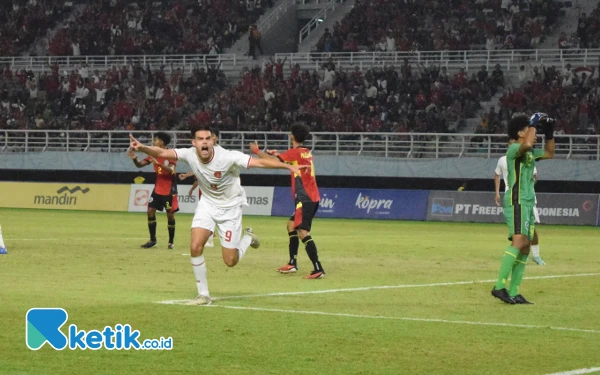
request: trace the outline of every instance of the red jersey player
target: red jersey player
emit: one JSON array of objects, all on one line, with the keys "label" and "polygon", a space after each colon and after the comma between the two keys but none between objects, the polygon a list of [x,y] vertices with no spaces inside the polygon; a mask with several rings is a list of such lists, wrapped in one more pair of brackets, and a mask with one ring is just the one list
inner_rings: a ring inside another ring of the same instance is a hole
[{"label": "red jersey player", "polygon": [[291,139],[293,147],[282,153],[271,151],[267,153],[260,151],[257,143],[251,144],[251,151],[261,158],[277,158],[281,161],[289,164],[309,167],[291,175],[291,187],[295,205],[295,212],[290,218],[287,225],[289,240],[289,251],[290,259],[288,264],[276,270],[281,273],[292,273],[297,272],[297,256],[299,244],[298,238],[304,243],[307,254],[313,265],[313,270],[307,279],[316,279],[324,277],[325,273],[319,261],[316,245],[310,234],[313,219],[318,209],[320,197],[316,181],[312,153],[308,148],[303,147],[303,143],[310,134],[309,126],[302,124],[294,124],[291,128]]},{"label": "red jersey player", "polygon": [[[166,210],[168,221],[168,226],[169,238],[168,249],[174,249],[175,221],[174,214],[179,211],[177,195],[176,170],[176,161],[171,161],[164,158],[154,158],[149,156],[141,161],[138,160],[133,150],[129,150],[128,154],[138,168],[153,164],[156,175],[155,187],[149,200],[147,214],[150,237],[150,241],[140,246],[143,248],[151,248],[157,245],[156,232],[156,210],[162,211]],[[152,145],[166,149],[172,138],[166,133],[160,132],[155,134]]]}]

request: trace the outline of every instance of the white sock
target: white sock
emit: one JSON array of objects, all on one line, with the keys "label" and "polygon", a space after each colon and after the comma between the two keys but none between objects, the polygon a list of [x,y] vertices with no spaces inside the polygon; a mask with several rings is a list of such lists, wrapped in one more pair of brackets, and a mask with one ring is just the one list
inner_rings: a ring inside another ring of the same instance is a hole
[{"label": "white sock", "polygon": [[246,234],[241,239],[239,244],[238,253],[238,262],[240,261],[245,254],[252,241],[252,237],[251,236]]},{"label": "white sock", "polygon": [[203,255],[198,257],[191,257],[191,264],[192,264],[197,286],[198,294],[205,296],[210,297],[208,288],[207,277],[207,269],[205,261]]},{"label": "white sock", "polygon": [[532,253],[534,257],[539,257],[539,245],[531,245],[531,247]]},{"label": "white sock", "polygon": [[3,241],[2,232],[1,225],[0,228],[0,248],[5,248],[5,245]]}]

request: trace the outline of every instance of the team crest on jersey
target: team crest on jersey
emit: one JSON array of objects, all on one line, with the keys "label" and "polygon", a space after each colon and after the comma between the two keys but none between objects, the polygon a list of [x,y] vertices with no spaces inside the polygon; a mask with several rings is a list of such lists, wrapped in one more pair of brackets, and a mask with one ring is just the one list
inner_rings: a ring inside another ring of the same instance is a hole
[{"label": "team crest on jersey", "polygon": [[218,171],[214,172],[214,177],[216,178],[220,178],[222,177],[222,173],[221,171]]}]

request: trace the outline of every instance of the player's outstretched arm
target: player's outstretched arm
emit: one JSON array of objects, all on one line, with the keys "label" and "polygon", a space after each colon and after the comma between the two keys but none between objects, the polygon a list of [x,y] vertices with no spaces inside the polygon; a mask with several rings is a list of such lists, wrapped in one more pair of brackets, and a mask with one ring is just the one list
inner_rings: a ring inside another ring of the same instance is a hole
[{"label": "player's outstretched arm", "polygon": [[170,149],[164,149],[159,147],[153,146],[148,146],[144,145],[138,141],[130,133],[130,149],[141,152],[146,154],[155,158],[164,158],[170,160],[177,160],[177,156],[176,152]]},{"label": "player's outstretched arm", "polygon": [[127,154],[132,160],[136,167],[140,168],[146,166],[150,164],[150,162],[146,160],[139,161],[137,158],[137,157],[132,149],[129,149],[127,153]]},{"label": "player's outstretched arm", "polygon": [[179,175],[179,179],[183,181],[184,180],[189,177],[194,176],[194,173],[190,171],[191,172],[184,173],[180,173]]},{"label": "player's outstretched arm", "polygon": [[306,165],[298,166],[300,165],[292,165],[284,163],[276,159],[272,158],[256,158],[250,157],[249,167],[254,168],[277,169],[287,169],[291,172],[296,174],[300,172],[300,170],[310,168],[310,166]]},{"label": "player's outstretched arm", "polygon": [[258,156],[259,158],[263,159],[263,158],[267,159],[268,158],[277,159],[278,152],[274,150],[269,150],[269,152],[267,153],[261,150],[260,150],[259,146],[257,142],[254,142],[250,144],[250,148],[251,152]]}]

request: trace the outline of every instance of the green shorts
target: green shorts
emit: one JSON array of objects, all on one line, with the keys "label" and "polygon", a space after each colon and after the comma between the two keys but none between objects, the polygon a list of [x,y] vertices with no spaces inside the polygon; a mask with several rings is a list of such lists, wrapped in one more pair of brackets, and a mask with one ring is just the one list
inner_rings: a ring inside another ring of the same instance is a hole
[{"label": "green shorts", "polygon": [[518,205],[512,206],[504,207],[504,217],[509,229],[509,235],[508,239],[512,241],[513,235],[518,234],[526,235],[530,241],[533,239],[535,225],[534,206]]}]

